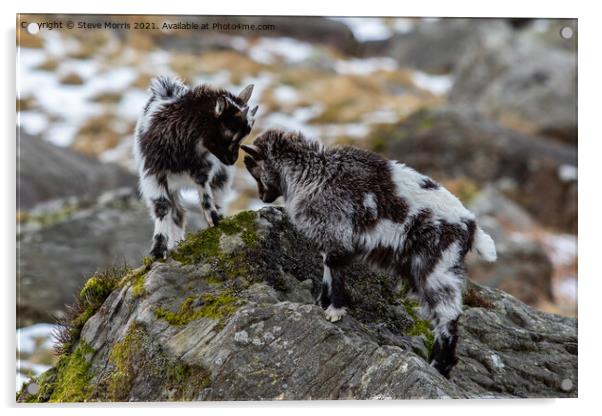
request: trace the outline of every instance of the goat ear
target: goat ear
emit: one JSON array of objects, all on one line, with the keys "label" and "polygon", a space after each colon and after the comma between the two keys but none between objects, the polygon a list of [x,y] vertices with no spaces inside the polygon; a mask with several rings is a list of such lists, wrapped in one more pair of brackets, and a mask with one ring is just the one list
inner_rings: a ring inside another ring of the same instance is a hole
[{"label": "goat ear", "polygon": [[249,145],[244,145],[244,144],[240,146],[244,151],[250,155],[255,161],[260,161],[264,159],[263,155],[261,153],[257,147]]},{"label": "goat ear", "polygon": [[219,115],[220,117],[226,108],[227,104],[226,100],[223,96],[219,96],[216,101],[215,111],[215,115],[219,117]]},{"label": "goat ear", "polygon": [[246,104],[249,100],[255,85],[251,84],[246,87],[239,93],[238,98],[242,100]]}]

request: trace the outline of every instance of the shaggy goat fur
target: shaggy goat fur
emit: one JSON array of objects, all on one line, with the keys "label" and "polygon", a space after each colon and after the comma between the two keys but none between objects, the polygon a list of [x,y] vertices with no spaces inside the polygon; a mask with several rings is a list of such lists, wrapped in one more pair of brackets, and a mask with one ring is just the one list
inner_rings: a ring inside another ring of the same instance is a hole
[{"label": "shaggy goat fur", "polygon": [[321,293],[317,302],[323,307],[329,320],[338,321],[345,313],[344,277],[340,268],[357,259],[396,274],[408,281],[413,291],[420,299],[424,315],[430,319],[434,328],[435,342],[430,361],[446,377],[457,361],[455,350],[457,339],[457,320],[462,311],[462,289],[465,278],[464,256],[474,247],[486,260],[493,261],[497,258],[494,242],[476,223],[474,216],[455,196],[431,179],[396,161],[389,161],[372,152],[350,147],[327,148],[315,141],[308,140],[299,133],[288,133],[278,130],[269,130],[257,138],[252,146],[241,146],[249,155],[245,157],[245,165],[257,182],[260,196],[264,202],[273,202],[279,195],[283,196],[287,212],[296,228],[319,246],[324,258],[324,271]]},{"label": "shaggy goat fur", "polygon": [[138,166],[140,179],[140,190],[149,207],[155,225],[151,255],[156,258],[164,257],[184,236],[185,226],[185,211],[179,196],[180,189],[195,187],[198,191],[202,210],[208,225],[216,225],[223,214],[225,196],[231,185],[233,172],[232,166],[237,159],[240,143],[249,133],[253,125],[257,106],[250,111],[247,104],[254,86],[249,85],[237,97],[227,91],[204,85],[190,88],[177,79],[161,76],[152,80],[150,88],[151,95],[136,126],[134,156]]}]

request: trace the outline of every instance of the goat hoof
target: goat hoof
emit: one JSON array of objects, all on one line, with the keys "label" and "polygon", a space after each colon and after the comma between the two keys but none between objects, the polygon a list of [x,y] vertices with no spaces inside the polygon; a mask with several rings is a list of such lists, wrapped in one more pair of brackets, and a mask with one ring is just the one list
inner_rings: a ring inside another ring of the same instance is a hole
[{"label": "goat hoof", "polygon": [[345,316],[347,312],[345,307],[339,308],[337,308],[332,305],[331,305],[325,310],[326,318],[327,320],[331,322],[336,322],[340,320]]},{"label": "goat hoof", "polygon": [[448,357],[448,358],[440,361],[435,359],[430,363],[441,375],[450,380],[450,373],[453,368],[458,362],[457,357]]},{"label": "goat hoof", "polygon": [[211,211],[211,221],[214,227],[216,227],[218,226],[220,221],[222,218],[216,211]]}]

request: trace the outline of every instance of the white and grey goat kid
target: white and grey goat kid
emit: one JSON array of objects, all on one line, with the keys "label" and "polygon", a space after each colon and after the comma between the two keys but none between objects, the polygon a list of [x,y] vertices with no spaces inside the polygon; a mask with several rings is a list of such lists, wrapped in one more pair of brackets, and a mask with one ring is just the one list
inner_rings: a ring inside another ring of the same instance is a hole
[{"label": "white and grey goat kid", "polygon": [[148,205],[155,225],[151,253],[154,258],[164,258],[179,240],[183,239],[185,230],[185,211],[180,199],[180,190],[184,188],[197,188],[201,203],[201,209],[209,226],[217,224],[224,212],[224,198],[231,185],[234,164],[238,157],[240,142],[251,132],[257,107],[249,110],[248,104],[254,85],[247,86],[237,97],[226,90],[213,88],[207,84],[191,88],[176,78],[160,76],[152,80],[150,90],[151,95],[136,126],[135,133],[134,155],[139,171],[139,185],[141,193]]},{"label": "white and grey goat kid", "polygon": [[351,147],[325,147],[315,141],[308,140],[299,133],[290,133],[278,130],[268,130],[257,138],[251,146],[241,146],[247,153],[245,165],[256,181],[261,199],[269,204],[282,194],[288,215],[298,230],[318,245],[324,256],[324,269],[321,293],[317,302],[323,307],[329,320],[337,321],[346,313],[343,266],[358,260],[401,276],[420,299],[423,314],[431,320],[436,339],[429,362],[446,377],[456,362],[457,320],[462,311],[462,290],[465,277],[464,257],[473,247],[485,260],[496,261],[496,250],[493,240],[476,224],[475,217],[455,196],[434,181],[403,164],[385,159],[375,153]]}]

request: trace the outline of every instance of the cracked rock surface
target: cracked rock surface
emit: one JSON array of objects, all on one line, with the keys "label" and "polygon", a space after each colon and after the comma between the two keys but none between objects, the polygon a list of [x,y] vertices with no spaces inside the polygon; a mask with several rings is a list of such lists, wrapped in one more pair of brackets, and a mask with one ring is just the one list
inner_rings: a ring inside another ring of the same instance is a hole
[{"label": "cracked rock surface", "polygon": [[536,311],[506,293],[468,283],[465,312],[459,323],[459,364],[452,370],[450,379],[445,379],[425,361],[433,337],[425,322],[419,318],[417,307],[396,278],[373,273],[358,265],[347,269],[349,297],[352,305],[340,322],[327,322],[324,311],[313,302],[321,276],[321,256],[310,243],[294,231],[283,212],[274,208],[265,208],[257,212],[246,212],[224,221],[219,227],[192,235],[164,262],[157,262],[125,275],[87,322],[57,366],[35,380],[41,386],[39,394],[31,395],[24,386],[17,399],[24,401],[107,401],[373,399],[533,397],[577,397],[577,320]]}]

